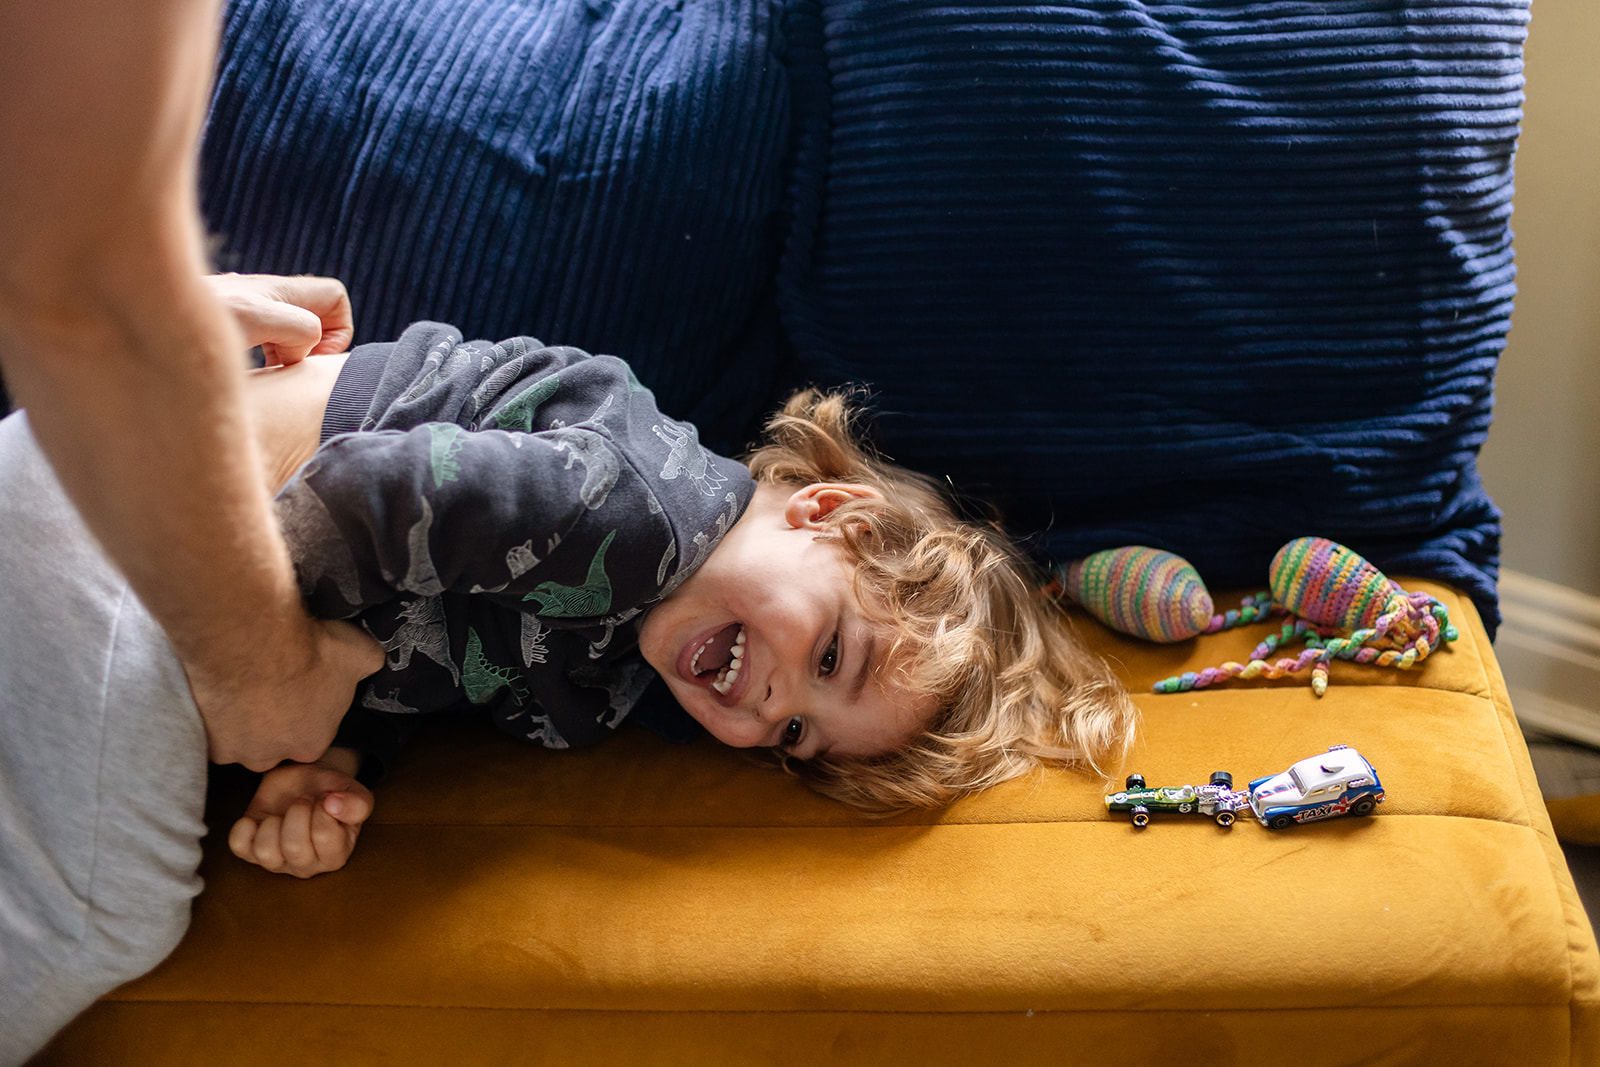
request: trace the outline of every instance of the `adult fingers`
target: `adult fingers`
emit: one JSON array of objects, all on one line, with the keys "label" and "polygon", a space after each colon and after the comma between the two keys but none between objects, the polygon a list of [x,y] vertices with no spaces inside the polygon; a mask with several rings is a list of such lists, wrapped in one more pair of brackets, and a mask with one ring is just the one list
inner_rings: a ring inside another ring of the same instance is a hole
[{"label": "adult fingers", "polygon": [[346,288],[336,279],[313,276],[294,276],[224,274],[207,276],[207,282],[214,295],[233,314],[249,345],[261,345],[268,366],[294,364],[311,354],[327,354],[345,351],[353,339],[353,316]]},{"label": "adult fingers", "polygon": [[238,762],[253,770],[269,771],[286,758],[308,764],[324,754],[352,700],[358,681],[382,667],[385,653],[381,645],[357,626],[340,620],[315,620],[306,615],[296,624],[305,626],[303,632],[261,642],[251,676],[207,670],[203,664],[186,661],[191,690],[206,726],[210,758],[217,763]]},{"label": "adult fingers", "polygon": [[277,298],[312,312],[319,320],[320,338],[310,350],[310,354],[331,354],[345,351],[353,339],[353,314],[347,291],[343,283],[336,279],[310,275],[281,278],[273,292]]},{"label": "adult fingers", "polygon": [[249,333],[261,347],[267,366],[287,366],[300,362],[308,355],[317,351],[325,336],[322,325],[315,312],[291,304],[278,302],[262,302],[252,309]]}]

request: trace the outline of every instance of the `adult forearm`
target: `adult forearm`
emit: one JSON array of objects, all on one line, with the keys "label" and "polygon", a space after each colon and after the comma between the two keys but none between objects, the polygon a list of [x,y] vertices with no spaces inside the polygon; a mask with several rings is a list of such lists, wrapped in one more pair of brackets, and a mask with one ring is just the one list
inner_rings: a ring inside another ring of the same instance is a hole
[{"label": "adult forearm", "polygon": [[76,506],[171,638],[186,668],[217,758],[263,767],[285,757],[314,758],[328,743],[356,679],[377,665],[378,653],[362,635],[311,620],[300,606],[289,561],[273,519],[241,396],[243,343],[233,322],[200,280],[206,266],[195,199],[195,148],[214,60],[218,0],[0,0],[0,63],[9,85],[0,98],[0,249],[0,356],[9,385]]},{"label": "adult forearm", "polygon": [[0,329],[7,376],[42,446],[83,517],[170,637],[186,670],[207,728],[213,757],[264,768],[284,758],[312,758],[330,739],[359,670],[319,695],[317,679],[328,633],[305,613],[265,487],[242,398],[242,354],[232,322],[200,284],[197,272],[169,279],[167,291],[156,295],[146,284],[100,287],[68,315],[9,314]]},{"label": "adult forearm", "polygon": [[241,399],[242,357],[232,324],[203,291],[180,291],[175,285],[167,299],[149,305],[167,312],[157,319],[107,298],[83,309],[66,324],[9,323],[4,335],[7,375],[44,451],[83,517],[169,635],[186,666],[203,674],[248,675],[268,642],[275,652],[310,656],[310,638],[291,568],[273,517]]},{"label": "adult forearm", "polygon": [[176,288],[173,302],[183,313],[160,318],[130,312],[109,299],[71,318],[71,328],[10,317],[0,329],[9,380],[52,464],[89,525],[167,632],[185,667],[210,738],[212,758],[263,769],[284,758],[313,759],[330,740],[358,680],[382,662],[376,644],[348,624],[313,621],[305,612],[273,513],[240,393],[243,375],[236,331],[205,291]]}]

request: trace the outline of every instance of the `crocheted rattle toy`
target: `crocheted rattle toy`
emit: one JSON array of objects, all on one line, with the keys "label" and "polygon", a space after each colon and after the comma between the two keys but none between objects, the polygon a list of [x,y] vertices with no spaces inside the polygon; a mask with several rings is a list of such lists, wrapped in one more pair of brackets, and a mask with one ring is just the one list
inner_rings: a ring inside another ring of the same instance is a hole
[{"label": "crocheted rattle toy", "polygon": [[[1193,568],[1178,556],[1140,547],[1110,550],[1065,568],[1060,581],[1068,593],[1094,615],[1121,631],[1167,641],[1222,629],[1280,610],[1291,616],[1282,629],[1259,644],[1246,664],[1231,662],[1159,681],[1154,688],[1157,693],[1183,692],[1235,678],[1280,677],[1311,668],[1311,687],[1318,697],[1325,693],[1333,658],[1407,669],[1426,658],[1442,642],[1458,638],[1444,606],[1426,593],[1408,593],[1358,554],[1326,538],[1306,537],[1289,542],[1276,555],[1269,570],[1270,592],[1247,598],[1239,611],[1210,617],[1196,630],[1202,606],[1210,614],[1210,599]],[[1302,639],[1307,646],[1298,656],[1267,660],[1279,647]]]},{"label": "crocheted rattle toy", "polygon": [[1272,611],[1271,594],[1265,591],[1244,598],[1239,608],[1215,615],[1212,598],[1192,564],[1172,553],[1140,545],[1104,550],[1058,568],[1051,591],[1064,592],[1087,611],[1114,630],[1156,642],[1170,643],[1227,629],[1264,618]]}]

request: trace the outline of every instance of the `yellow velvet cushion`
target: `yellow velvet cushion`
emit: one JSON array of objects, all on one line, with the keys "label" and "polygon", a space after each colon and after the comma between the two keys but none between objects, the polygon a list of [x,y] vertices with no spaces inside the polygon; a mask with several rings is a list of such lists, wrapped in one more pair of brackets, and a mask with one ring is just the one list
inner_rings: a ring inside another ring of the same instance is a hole
[{"label": "yellow velvet cushion", "polygon": [[1511,1049],[1518,1064],[1600,1064],[1600,954],[1552,831],[1489,644],[1470,605],[1445,588],[1406,582],[1444,598],[1463,638],[1410,673],[1336,663],[1328,696],[1317,700],[1303,680],[1237,684],[1171,697],[1147,693],[1155,679],[1248,653],[1257,628],[1156,647],[1083,622],[1086,639],[1115,662],[1145,713],[1128,765],[1154,784],[1198,783],[1225,769],[1241,784],[1343,741],[1374,763],[1389,794],[1377,815],[1269,831],[1250,819],[1227,830],[1201,819],[1157,815],[1144,831],[1105,811],[1106,780],[1049,772],[942,809],[873,822],[818,797],[748,756],[707,742],[676,748],[635,729],[588,752],[546,753],[479,730],[436,730],[401,763],[347,870],[302,883],[243,865],[212,841],[191,933],[163,967],[98,1004],[42,1060],[54,1064],[907,1063],[938,1064],[1271,1063],[1292,1051],[1295,1064],[1486,1062]]},{"label": "yellow velvet cushion", "polygon": [[1546,801],[1546,806],[1556,834],[1563,841],[1584,846],[1600,846],[1600,794],[1589,794]]}]

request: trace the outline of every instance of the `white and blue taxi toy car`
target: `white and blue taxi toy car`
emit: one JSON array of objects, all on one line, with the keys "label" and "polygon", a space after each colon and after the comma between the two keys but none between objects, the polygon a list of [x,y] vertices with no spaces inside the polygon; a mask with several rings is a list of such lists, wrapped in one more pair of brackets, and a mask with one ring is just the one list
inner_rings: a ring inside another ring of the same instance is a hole
[{"label": "white and blue taxi toy car", "polygon": [[1334,745],[1324,754],[1301,760],[1282,773],[1252,780],[1248,787],[1250,808],[1264,826],[1280,830],[1293,824],[1347,815],[1368,816],[1384,798],[1384,791],[1373,766],[1355,750],[1346,745]]}]

